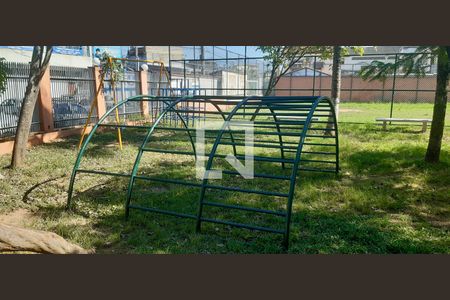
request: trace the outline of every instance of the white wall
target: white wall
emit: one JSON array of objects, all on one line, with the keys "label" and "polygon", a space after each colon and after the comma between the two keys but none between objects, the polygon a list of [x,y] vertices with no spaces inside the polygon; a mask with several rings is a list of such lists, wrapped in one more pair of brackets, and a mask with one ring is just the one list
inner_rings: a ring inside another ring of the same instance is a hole
[{"label": "white wall", "polygon": [[[222,86],[218,88],[220,88],[224,89],[222,94],[229,95],[239,95],[243,93],[245,77],[243,74],[235,73],[237,72],[222,71],[222,78],[221,82]],[[225,90],[227,89],[232,89],[230,90]]]},{"label": "white wall", "polygon": [[[50,65],[59,66],[65,66],[85,68],[93,65],[92,58],[85,56],[80,56],[57,54],[53,53],[50,61]],[[7,59],[5,60],[11,62],[28,63],[31,61],[32,51],[20,50],[4,48],[0,48],[0,57]]]}]

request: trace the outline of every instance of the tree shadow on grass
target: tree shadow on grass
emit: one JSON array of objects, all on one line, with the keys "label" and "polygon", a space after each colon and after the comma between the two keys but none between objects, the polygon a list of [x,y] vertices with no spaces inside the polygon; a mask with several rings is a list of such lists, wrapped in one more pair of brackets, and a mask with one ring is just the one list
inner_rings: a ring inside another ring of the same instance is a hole
[{"label": "tree shadow on grass", "polygon": [[[132,211],[129,220],[125,222],[122,202],[117,198],[111,201],[95,200],[95,195],[124,193],[122,191],[112,190],[108,184],[97,191],[85,193],[78,201],[86,201],[71,213],[89,218],[92,222],[85,225],[59,224],[53,229],[58,233],[67,237],[90,235],[89,247],[95,247],[97,253],[285,253],[281,247],[281,236],[268,233],[255,232],[225,226],[204,223],[202,234],[195,233],[195,221],[139,211]],[[344,212],[332,212],[304,209],[294,211],[291,233],[290,253],[424,253],[449,252],[445,241],[427,237],[419,238],[414,234],[405,233],[400,228],[393,226],[386,220],[376,215],[368,216],[360,216]],[[66,213],[61,208],[53,207],[41,210],[41,214],[57,218]],[[189,192],[176,193],[182,198],[190,196]],[[97,208],[97,213],[86,215],[86,211],[91,212]]]},{"label": "tree shadow on grass", "polygon": [[443,170],[449,170],[450,164],[449,160],[447,159],[449,156],[449,152],[443,149],[441,152],[442,161],[435,164],[425,163],[424,158],[426,149],[424,147],[407,145],[393,148],[392,151],[380,150],[366,150],[356,151],[348,155],[343,163],[342,162],[343,167],[355,172],[362,172],[371,174],[384,173],[390,174],[400,172],[404,172],[411,169],[416,172],[420,172],[424,170],[436,171]]},{"label": "tree shadow on grass", "polygon": [[[75,195],[74,200],[77,204],[72,214],[81,216],[90,220],[90,225],[81,225],[75,228],[71,225],[58,224],[56,228],[60,234],[68,236],[78,236],[74,231],[93,236],[88,244],[95,247],[98,253],[283,253],[281,246],[281,236],[272,234],[256,232],[219,225],[205,223],[202,234],[195,234],[195,221],[133,210],[128,221],[124,220],[124,204],[127,181],[114,179]],[[414,217],[414,212],[407,209],[412,204],[401,199],[410,197],[412,192],[406,187],[397,188],[402,197],[389,199],[398,204],[370,203],[370,199],[380,199],[379,190],[368,188],[375,182],[369,178],[367,182],[360,178],[349,178],[349,184],[355,189],[365,194],[369,202],[362,205],[366,208],[361,210],[351,205],[338,210],[301,206],[293,211],[290,252],[295,253],[425,253],[448,252],[448,238],[429,236],[431,230],[405,226],[397,226],[390,217],[391,213],[406,212]],[[141,204],[166,205],[170,208],[182,212],[196,213],[198,198],[197,189],[161,184],[141,184],[138,188],[136,202]],[[302,176],[302,182],[296,189],[301,195],[302,184],[329,185],[334,183],[339,184],[333,176],[313,173]],[[219,211],[219,216],[223,218],[233,218],[239,221],[260,221],[263,225],[265,221],[240,212],[228,214]],[[64,214],[62,207],[41,208],[40,213],[58,218],[58,214]],[[373,153],[381,159],[390,159],[392,153]],[[389,170],[399,172],[408,165],[400,166],[390,165]],[[218,198],[226,202],[236,201],[236,195]],[[386,189],[395,191],[394,183],[384,182]],[[247,206],[260,207],[257,203],[243,199]],[[361,166],[357,161],[352,170],[359,171]],[[354,153],[355,157],[368,155],[366,153]],[[373,166],[371,171],[376,171],[380,166]],[[313,204],[319,200],[313,199],[307,204]],[[170,197],[174,201],[166,202]],[[302,201],[298,196],[295,201]]]},{"label": "tree shadow on grass", "polygon": [[[442,221],[449,218],[448,201],[449,163],[448,158],[438,164],[427,164],[423,162],[424,147],[402,146],[387,150],[362,150],[351,153],[342,160],[342,174],[337,177],[327,174],[300,172],[297,184],[291,236],[290,253],[420,253],[449,252],[448,232],[437,226],[433,227],[433,218]],[[127,184],[127,180],[122,178],[111,178],[74,196],[75,208],[68,214],[61,205],[40,207],[38,214],[55,221],[54,230],[65,237],[69,237],[89,247],[95,247],[98,253],[282,253],[281,236],[272,234],[256,232],[219,225],[205,224],[201,234],[195,234],[195,221],[133,210],[128,221],[124,221],[124,206]],[[195,214],[198,207],[198,189],[171,185],[140,182],[137,188],[134,200],[138,203],[173,209],[182,212]],[[186,165],[177,166],[177,162],[159,161],[152,167],[140,170],[147,174],[183,179],[190,176]],[[232,194],[217,195],[220,200],[231,204],[237,200],[239,204],[259,208],[274,209],[273,205],[246,194]],[[281,225],[273,221],[267,221],[241,212],[227,213],[219,211],[218,216],[244,222],[257,222],[261,225]],[[57,222],[58,219],[69,219],[73,217],[86,218],[88,223],[75,225],[70,222]],[[271,169],[268,165],[261,168],[264,173],[281,174],[281,168]],[[116,140],[113,133],[101,142],[107,144]],[[443,149],[442,156],[448,157],[449,152]],[[243,180],[233,180],[233,184]],[[180,141],[187,142],[183,136]]]},{"label": "tree shadow on grass", "polygon": [[31,187],[25,191],[24,195],[22,197],[22,201],[26,203],[30,202],[31,201],[29,197],[29,195],[42,186],[49,183],[63,178],[67,176],[64,175],[62,176],[50,178],[41,182],[35,184]]},{"label": "tree shadow on grass", "polygon": [[376,193],[371,197],[364,197],[363,201],[353,203],[353,208],[357,211],[368,214],[375,210],[379,210],[389,213],[402,213],[408,215],[413,220],[413,226],[419,228],[423,226],[433,226],[450,229],[450,211],[449,200],[450,188],[448,184],[450,180],[450,163],[448,159],[449,152],[442,149],[443,160],[439,163],[430,164],[425,162],[423,158],[425,151],[424,147],[404,146],[392,148],[392,151],[368,150],[357,151],[349,155],[343,164],[343,168],[350,171],[352,175],[343,177],[346,182],[366,193],[372,191]]},{"label": "tree shadow on grass", "polygon": [[380,215],[363,215],[351,214],[344,211],[335,212],[312,210],[307,210],[293,215],[293,229],[294,233],[291,245],[291,252],[298,253],[448,253],[449,240],[445,241],[445,236],[441,236],[441,239],[431,238],[425,234],[408,232],[408,230],[398,226],[394,226],[389,220]]}]

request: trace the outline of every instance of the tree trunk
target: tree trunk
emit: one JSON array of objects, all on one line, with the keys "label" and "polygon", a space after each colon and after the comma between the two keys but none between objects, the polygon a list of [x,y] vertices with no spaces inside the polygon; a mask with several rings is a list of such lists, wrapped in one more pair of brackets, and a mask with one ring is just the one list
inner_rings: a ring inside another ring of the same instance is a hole
[{"label": "tree trunk", "polygon": [[275,85],[276,73],[278,67],[273,61],[272,63],[272,68],[270,77],[268,83],[268,85],[263,95],[266,96],[270,96]]},{"label": "tree trunk", "polygon": [[38,230],[26,229],[10,225],[0,223],[0,252],[15,252],[22,251],[39,253],[58,254],[86,254],[91,252],[76,245],[68,242],[63,238],[55,233]]},{"label": "tree trunk", "polygon": [[333,49],[333,57],[332,76],[331,99],[334,105],[335,105],[336,119],[338,118],[339,112],[339,108],[341,89],[341,46],[334,46]]},{"label": "tree trunk", "polygon": [[[276,79],[276,69],[278,68],[274,62],[273,61],[272,66],[271,74],[270,76],[267,88],[264,93],[263,96],[270,96],[270,93],[271,95],[273,89],[278,81]],[[250,119],[250,121],[254,121],[261,108],[261,104],[259,104],[255,111]]]},{"label": "tree trunk", "polygon": [[24,98],[22,104],[16,132],[11,165],[12,168],[16,168],[23,165],[32,121],[33,114],[39,92],[39,84],[45,71],[48,66],[52,51],[52,48],[47,46],[34,46],[30,68],[30,73]]},{"label": "tree trunk", "polygon": [[[341,50],[342,46],[333,46],[333,62],[332,69],[331,92],[331,100],[334,106],[335,111],[336,121],[338,120],[341,88]],[[332,135],[334,134],[332,130],[334,126],[332,123],[328,123],[326,128],[331,130],[324,132],[328,135]],[[328,118],[328,122],[334,122],[331,113]]]},{"label": "tree trunk", "polygon": [[439,162],[439,159],[444,128],[447,102],[447,86],[449,81],[450,63],[450,47],[440,46],[438,56],[437,79],[434,108],[433,109],[433,116],[428,146],[425,158],[425,161],[432,163]]}]

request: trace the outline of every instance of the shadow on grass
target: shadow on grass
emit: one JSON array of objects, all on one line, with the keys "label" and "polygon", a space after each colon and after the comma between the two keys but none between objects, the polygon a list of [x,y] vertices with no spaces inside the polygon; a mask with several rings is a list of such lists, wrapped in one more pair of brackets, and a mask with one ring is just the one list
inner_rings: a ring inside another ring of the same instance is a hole
[{"label": "shadow on grass", "polygon": [[[448,194],[449,170],[448,151],[443,150],[444,161],[438,164],[423,163],[424,147],[410,145],[394,147],[388,150],[354,150],[341,161],[344,174],[337,176],[326,174],[301,172],[297,183],[291,235],[290,253],[422,253],[449,252],[448,230],[434,225],[434,221],[442,222],[449,219]],[[95,247],[99,253],[281,253],[281,236],[204,223],[202,234],[195,234],[195,221],[133,210],[128,221],[124,221],[124,204],[128,179],[118,178],[109,179],[74,196],[75,209],[68,214],[61,205],[42,207],[39,211],[43,218],[81,217],[90,220],[87,224],[74,225],[70,223],[59,222],[53,229],[64,236],[73,237],[89,247]],[[198,189],[159,183],[138,182],[132,202],[196,215],[199,197]],[[268,209],[280,209],[283,204],[247,194],[217,193],[212,194],[222,202]],[[193,179],[194,172],[187,171],[191,166],[159,160],[152,168],[142,169],[145,174],[162,176],[166,178]],[[244,212],[219,210],[215,212],[215,217],[240,222],[282,228],[284,223]],[[228,185],[241,185],[280,191],[284,186],[277,181],[266,184],[261,180],[247,182],[237,179],[231,179]],[[98,149],[116,141],[115,131],[99,139]],[[283,174],[283,170],[265,165],[259,170],[271,174]],[[173,135],[171,141],[187,142],[186,138]],[[155,142],[167,141],[167,136],[161,137],[155,136]],[[132,140],[137,146],[142,140],[136,137]]]},{"label": "shadow on grass", "polygon": [[444,159],[440,162],[435,164],[425,163],[424,158],[426,149],[424,147],[407,145],[393,148],[391,151],[383,150],[362,150],[351,153],[343,163],[344,167],[355,172],[366,172],[370,174],[384,173],[389,174],[400,172],[409,172],[413,171],[420,172],[424,170],[437,171],[448,171],[450,166],[448,159],[450,153],[443,149],[440,156]]},{"label": "shadow on grass", "polygon": [[[125,191],[112,189],[107,184],[100,189],[86,192],[76,200],[78,206],[71,214],[78,215],[92,219],[92,225],[59,224],[53,229],[64,236],[91,235],[89,246],[97,248],[97,253],[284,253],[280,246],[281,236],[273,234],[256,232],[224,226],[204,223],[202,233],[195,233],[195,221],[133,210],[128,221],[124,220],[123,197],[97,199],[97,195],[119,194],[123,195]],[[355,215],[345,211],[329,212],[322,210],[301,209],[294,211],[291,232],[290,253],[425,253],[448,252],[448,247],[443,240],[422,238],[409,234],[378,215]],[[61,207],[48,207],[40,211],[43,217],[59,218],[66,213]],[[191,197],[192,191],[176,191],[179,200]],[[176,208],[193,208],[190,203],[178,204]],[[244,217],[234,215],[238,220]]]},{"label": "shadow on grass", "polygon": [[[74,236],[73,231],[90,232],[94,228],[95,232],[90,243],[101,253],[283,253],[280,245],[282,237],[278,235],[263,233],[204,223],[202,234],[195,234],[195,221],[133,210],[128,221],[124,220],[124,203],[126,191],[126,179],[113,179],[74,196],[75,208],[72,214],[91,219],[92,223],[75,228],[70,225],[59,224],[57,229],[59,233]],[[380,190],[370,188],[379,180],[353,178],[349,184],[355,189],[366,194],[367,203],[350,205],[343,209],[337,210],[301,206],[293,211],[290,252],[295,253],[423,253],[448,252],[448,240],[429,237],[429,228],[397,226],[391,219],[391,214],[408,211],[408,215],[413,218],[419,217],[409,207],[416,204],[404,199],[412,198],[423,198],[422,193],[416,194],[407,187],[394,187],[397,181],[383,183],[387,200],[377,203],[370,200],[380,198]],[[136,188],[136,194],[132,202],[181,212],[195,214],[198,206],[198,189],[169,185],[149,183],[140,183]],[[216,217],[246,223],[250,222],[268,226],[283,225],[283,223],[256,217],[256,214],[247,214],[240,212],[221,212]],[[296,190],[301,193],[302,184],[331,185],[336,183],[334,176],[318,174],[305,174]],[[215,194],[224,203],[236,203],[237,198],[241,204],[261,208],[261,202],[238,198],[234,194],[227,196]],[[43,215],[57,217],[64,212],[61,207],[45,208],[40,211]],[[403,166],[390,165],[388,171],[397,172],[408,167],[406,162]],[[391,160],[392,153],[376,153],[379,159]],[[357,161],[352,170],[360,170],[361,165]],[[354,153],[355,157],[367,155],[363,153]],[[312,199],[308,202],[314,204],[319,199]],[[373,166],[372,172],[378,170],[379,166]],[[265,208],[273,209],[269,202]],[[412,161],[409,167],[416,167]],[[295,201],[302,201],[298,196]],[[430,167],[432,173],[435,167]]]},{"label": "shadow on grass", "polygon": [[50,178],[46,180],[33,185],[33,186],[26,190],[22,198],[22,201],[26,203],[30,202],[29,195],[34,191],[42,186],[46,184],[63,178],[67,176],[64,175],[62,176]]}]

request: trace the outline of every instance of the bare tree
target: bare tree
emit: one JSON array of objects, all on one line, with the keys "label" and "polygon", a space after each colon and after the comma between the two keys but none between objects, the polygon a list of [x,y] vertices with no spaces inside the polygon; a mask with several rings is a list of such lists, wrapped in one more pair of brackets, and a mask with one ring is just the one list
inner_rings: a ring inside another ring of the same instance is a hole
[{"label": "bare tree", "polygon": [[29,77],[26,90],[22,104],[18,122],[11,164],[12,169],[23,165],[26,151],[26,148],[30,131],[33,113],[39,93],[39,85],[44,74],[49,64],[52,52],[52,46],[34,46],[31,60]]}]

